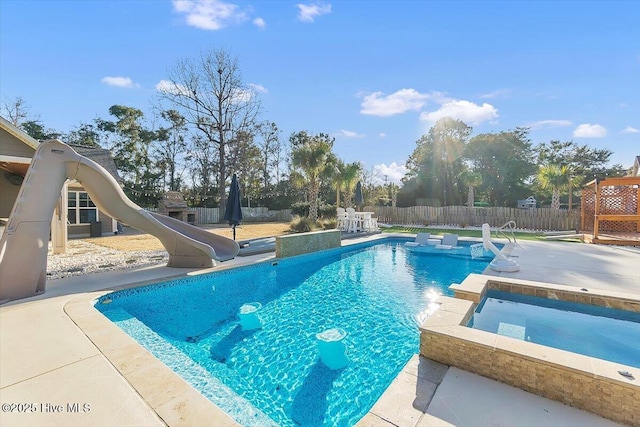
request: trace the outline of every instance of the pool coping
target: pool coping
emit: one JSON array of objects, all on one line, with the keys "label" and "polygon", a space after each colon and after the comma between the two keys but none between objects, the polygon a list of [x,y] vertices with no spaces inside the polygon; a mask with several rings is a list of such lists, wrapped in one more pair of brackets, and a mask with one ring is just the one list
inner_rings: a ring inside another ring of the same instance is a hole
[{"label": "pool coping", "polygon": [[[588,289],[517,279],[471,274],[461,284],[451,285],[456,297],[440,297],[440,308],[421,325],[420,355],[444,364],[482,375],[556,401],[585,410],[620,423],[640,426],[640,417],[633,409],[640,399],[640,369],[604,360],[467,327],[469,320],[489,289],[640,312],[640,297],[632,294]],[[628,371],[635,379],[625,378],[618,371]]]}]

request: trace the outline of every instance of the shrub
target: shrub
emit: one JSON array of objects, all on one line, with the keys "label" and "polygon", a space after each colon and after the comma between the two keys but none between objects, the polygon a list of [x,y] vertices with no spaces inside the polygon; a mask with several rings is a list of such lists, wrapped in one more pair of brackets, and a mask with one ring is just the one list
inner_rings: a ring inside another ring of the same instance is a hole
[{"label": "shrub", "polygon": [[[321,204],[318,208],[318,217],[320,218],[329,219],[336,218],[337,214],[336,207],[330,204]],[[297,215],[301,217],[309,217],[310,204],[307,202],[298,202],[291,205],[292,215]]]},{"label": "shrub", "polygon": [[337,216],[337,211],[335,205],[325,204],[320,206],[319,207],[318,213],[320,218],[327,219],[335,219]]},{"label": "shrub", "polygon": [[317,227],[308,217],[294,216],[290,224],[290,229],[295,232],[307,232],[312,231]]},{"label": "shrub", "polygon": [[336,229],[337,225],[337,219],[333,218],[335,219],[327,219],[319,220],[317,223],[319,227],[325,230]]},{"label": "shrub", "polygon": [[291,211],[292,215],[296,215],[300,217],[307,217],[309,216],[309,212],[310,204],[307,202],[298,202],[291,205]]}]

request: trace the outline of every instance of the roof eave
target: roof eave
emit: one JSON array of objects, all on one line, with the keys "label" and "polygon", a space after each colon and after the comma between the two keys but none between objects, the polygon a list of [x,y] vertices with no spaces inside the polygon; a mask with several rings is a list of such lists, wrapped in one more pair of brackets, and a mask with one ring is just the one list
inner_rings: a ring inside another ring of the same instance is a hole
[{"label": "roof eave", "polygon": [[4,118],[0,116],[0,127],[19,140],[23,142],[35,150],[40,144],[40,142],[33,138],[23,131]]}]

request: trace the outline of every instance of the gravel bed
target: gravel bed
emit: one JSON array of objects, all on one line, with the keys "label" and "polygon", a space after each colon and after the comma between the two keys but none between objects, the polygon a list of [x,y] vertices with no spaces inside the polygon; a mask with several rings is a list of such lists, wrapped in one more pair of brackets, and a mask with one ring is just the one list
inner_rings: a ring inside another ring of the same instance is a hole
[{"label": "gravel bed", "polygon": [[80,240],[68,240],[66,254],[53,254],[49,251],[47,262],[47,279],[57,279],[113,270],[119,270],[152,265],[165,265],[168,261],[168,253],[164,250],[140,251],[120,251],[104,247]]}]

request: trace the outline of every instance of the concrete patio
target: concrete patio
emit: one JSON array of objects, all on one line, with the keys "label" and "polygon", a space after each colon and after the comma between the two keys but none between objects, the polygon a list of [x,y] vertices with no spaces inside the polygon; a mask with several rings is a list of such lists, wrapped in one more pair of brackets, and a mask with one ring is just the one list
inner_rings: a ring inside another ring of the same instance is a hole
[{"label": "concrete patio", "polygon": [[[189,387],[179,392],[165,390],[162,378],[157,378],[152,370],[145,370],[153,397],[153,405],[134,387],[64,311],[65,305],[92,292],[128,284],[155,281],[194,272],[189,270],[153,267],[119,271],[49,281],[45,295],[13,302],[0,307],[0,402],[3,406],[0,418],[1,426],[89,426],[236,425],[231,419],[213,424],[205,412],[180,410],[184,404],[198,399],[199,394]],[[549,425],[602,426],[615,424],[599,417],[461,370],[444,366],[415,356],[359,425],[368,426],[466,426],[499,425],[510,426]],[[640,294],[640,248],[589,245],[561,242],[525,241],[513,252],[521,266],[520,272],[500,274],[508,277],[551,282],[572,286]],[[227,268],[272,259],[273,252],[237,258],[217,268]],[[384,234],[345,241],[343,245],[385,237]],[[123,347],[124,356],[135,349],[131,348]]]}]

